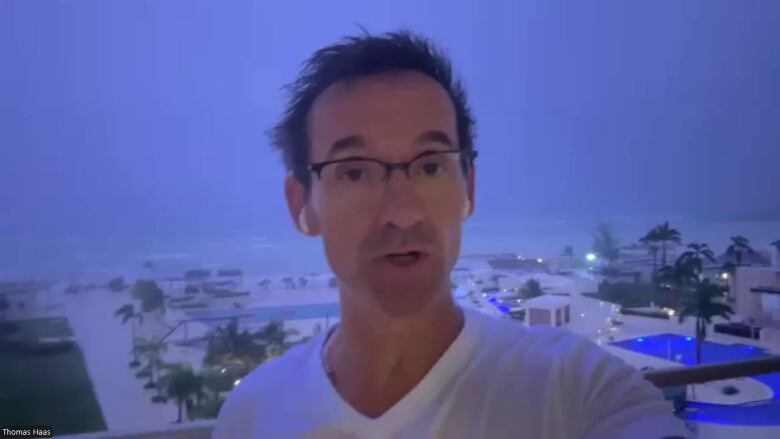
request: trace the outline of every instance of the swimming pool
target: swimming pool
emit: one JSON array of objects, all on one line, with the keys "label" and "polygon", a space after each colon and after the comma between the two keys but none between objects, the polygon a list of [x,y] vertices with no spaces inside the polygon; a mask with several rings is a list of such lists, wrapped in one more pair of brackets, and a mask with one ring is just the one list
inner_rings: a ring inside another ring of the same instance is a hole
[{"label": "swimming pool", "polygon": [[242,322],[262,323],[274,320],[281,321],[315,319],[339,318],[340,314],[340,307],[338,302],[327,303],[292,305],[286,305],[255,307],[243,309],[212,309],[187,311],[187,315],[191,318],[199,320],[218,320],[234,318],[240,318]]},{"label": "swimming pool", "polygon": [[[726,405],[691,402],[687,402],[687,408],[683,413],[684,418],[691,420],[725,424],[775,426],[780,425],[780,373],[770,373],[750,377],[769,386],[775,394],[771,400],[741,405]],[[679,355],[683,364],[695,364],[695,341],[693,337],[667,333],[637,338],[610,343],[613,345],[636,352],[664,359],[675,359]],[[764,349],[743,343],[727,344],[705,341],[702,346],[702,364],[731,361],[768,356]]]}]

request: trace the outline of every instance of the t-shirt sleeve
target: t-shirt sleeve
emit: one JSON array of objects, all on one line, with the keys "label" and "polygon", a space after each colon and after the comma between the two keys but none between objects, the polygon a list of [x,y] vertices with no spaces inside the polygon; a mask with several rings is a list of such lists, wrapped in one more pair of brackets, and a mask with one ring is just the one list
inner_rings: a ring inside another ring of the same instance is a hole
[{"label": "t-shirt sleeve", "polygon": [[684,423],[674,415],[671,403],[665,400],[660,390],[644,378],[637,369],[590,342],[584,340],[578,348],[580,360],[571,364],[580,364],[578,385],[581,389],[584,398],[580,421],[581,438],[587,439],[624,438],[641,439],[686,438],[692,437]]}]

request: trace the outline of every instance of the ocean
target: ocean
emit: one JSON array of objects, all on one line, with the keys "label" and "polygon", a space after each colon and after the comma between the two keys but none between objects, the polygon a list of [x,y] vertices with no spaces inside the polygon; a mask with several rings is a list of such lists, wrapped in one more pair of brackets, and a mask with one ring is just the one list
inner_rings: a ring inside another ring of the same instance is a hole
[{"label": "ocean", "polygon": [[[178,277],[186,270],[196,268],[218,269],[223,268],[241,268],[248,274],[277,275],[295,275],[329,271],[319,239],[301,236],[291,228],[273,234],[261,230],[236,233],[135,235],[131,234],[47,236],[0,236],[0,280],[59,280],[83,282],[101,282],[118,275],[134,277],[144,273],[143,265],[146,261],[153,263],[157,277]],[[476,215],[464,224],[461,254],[512,252],[528,257],[548,258],[559,255],[565,246],[572,245],[576,254],[582,255],[589,250],[592,242],[591,233],[599,219],[577,220],[556,219],[534,220],[482,220]],[[717,255],[724,251],[731,236],[739,234],[748,237],[755,249],[769,249],[770,242],[780,239],[780,221],[748,221],[704,220],[686,217],[671,217],[671,225],[682,232],[684,242],[707,242]],[[633,243],[653,226],[666,218],[607,218],[623,245]]]}]

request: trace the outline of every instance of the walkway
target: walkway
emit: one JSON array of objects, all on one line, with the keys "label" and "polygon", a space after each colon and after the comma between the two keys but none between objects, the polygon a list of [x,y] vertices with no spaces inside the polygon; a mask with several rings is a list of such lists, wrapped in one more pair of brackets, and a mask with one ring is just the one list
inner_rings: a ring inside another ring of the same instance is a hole
[{"label": "walkway", "polygon": [[71,295],[67,295],[63,298],[64,310],[77,341],[84,355],[87,369],[109,431],[129,431],[170,425],[176,420],[177,412],[175,405],[170,403],[166,405],[152,404],[150,399],[155,391],[142,389],[144,381],[133,376],[138,369],[129,369],[131,342],[131,327],[129,323],[124,325],[113,314],[115,309],[130,301],[128,292],[115,293],[102,288]]}]

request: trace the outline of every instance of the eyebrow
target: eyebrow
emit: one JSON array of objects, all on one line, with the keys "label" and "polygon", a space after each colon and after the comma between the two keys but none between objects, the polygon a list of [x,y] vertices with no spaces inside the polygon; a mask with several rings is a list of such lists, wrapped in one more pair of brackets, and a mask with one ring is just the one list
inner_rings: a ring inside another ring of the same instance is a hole
[{"label": "eyebrow", "polygon": [[[365,147],[365,142],[363,137],[358,135],[352,135],[337,140],[332,143],[327,154],[326,158],[330,159],[337,154],[342,151],[353,149],[361,149]],[[415,139],[415,144],[420,145],[424,145],[430,143],[439,143],[449,147],[453,147],[453,142],[447,134],[439,130],[430,130],[418,135]]]},{"label": "eyebrow", "polygon": [[364,148],[365,144],[363,137],[358,135],[352,135],[337,140],[331,145],[326,157],[326,158],[330,159],[339,152],[346,150]]},{"label": "eyebrow", "polygon": [[447,134],[442,131],[438,130],[429,130],[416,137],[415,142],[416,144],[439,143],[452,148],[454,145],[454,143]]}]

